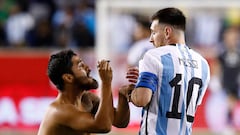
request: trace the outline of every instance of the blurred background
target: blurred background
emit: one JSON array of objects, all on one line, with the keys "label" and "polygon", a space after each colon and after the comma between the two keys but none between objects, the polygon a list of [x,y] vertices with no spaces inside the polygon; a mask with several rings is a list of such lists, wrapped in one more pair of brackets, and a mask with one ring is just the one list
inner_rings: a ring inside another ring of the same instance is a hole
[{"label": "blurred background", "polygon": [[[113,86],[114,100],[117,101],[117,94],[119,86],[126,84],[125,75],[126,71],[129,66],[137,66],[136,63],[145,51],[153,46],[148,41],[150,32],[149,29],[149,19],[153,13],[162,8],[174,6],[182,10],[187,18],[187,26],[186,37],[187,45],[199,52],[207,59],[210,65],[211,75],[210,84],[203,101],[197,112],[193,128],[193,135],[240,135],[240,55],[240,0],[202,0],[200,1],[190,0],[81,0],[0,0],[0,114],[0,135],[35,135],[47,107],[57,94],[57,90],[50,82],[46,75],[46,71],[48,60],[50,54],[63,49],[74,49],[92,69],[92,76],[98,79],[96,68],[97,60],[104,58],[110,59],[113,67]],[[141,117],[141,109],[134,107],[130,102],[131,108],[131,120],[129,126],[124,129],[113,128],[109,135],[137,135]]]}]

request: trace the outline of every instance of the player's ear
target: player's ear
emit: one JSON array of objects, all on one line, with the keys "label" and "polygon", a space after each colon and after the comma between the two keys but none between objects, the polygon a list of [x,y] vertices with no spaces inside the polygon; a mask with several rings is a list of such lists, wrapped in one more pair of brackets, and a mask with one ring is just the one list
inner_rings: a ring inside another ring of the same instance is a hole
[{"label": "player's ear", "polygon": [[72,83],[74,78],[72,74],[66,73],[62,75],[62,79],[66,82]]},{"label": "player's ear", "polygon": [[164,31],[164,33],[167,40],[171,34],[173,30],[172,31],[172,27],[168,26],[165,26]]},{"label": "player's ear", "polygon": [[169,36],[171,34],[172,30],[173,29],[169,26],[165,26],[164,30],[165,36]]}]

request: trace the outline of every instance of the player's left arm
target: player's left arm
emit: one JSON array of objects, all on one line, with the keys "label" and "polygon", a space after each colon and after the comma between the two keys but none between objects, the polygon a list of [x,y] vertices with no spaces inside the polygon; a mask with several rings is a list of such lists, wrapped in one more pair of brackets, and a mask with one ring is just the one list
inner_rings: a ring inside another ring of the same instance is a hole
[{"label": "player's left arm", "polygon": [[152,90],[148,88],[144,87],[140,87],[136,88],[132,91],[131,96],[131,101],[135,106],[139,107],[143,107],[147,106],[150,102],[152,97]]},{"label": "player's left arm", "polygon": [[157,64],[160,61],[151,56],[151,53],[147,52],[139,63],[139,71],[131,69],[132,70],[129,69],[127,74],[127,78],[130,83],[135,83],[135,89],[132,91],[131,95],[130,100],[135,106],[140,107],[146,107],[150,102],[153,94],[157,89],[158,83],[158,79],[157,75],[158,71],[156,70],[160,69],[159,65]]}]

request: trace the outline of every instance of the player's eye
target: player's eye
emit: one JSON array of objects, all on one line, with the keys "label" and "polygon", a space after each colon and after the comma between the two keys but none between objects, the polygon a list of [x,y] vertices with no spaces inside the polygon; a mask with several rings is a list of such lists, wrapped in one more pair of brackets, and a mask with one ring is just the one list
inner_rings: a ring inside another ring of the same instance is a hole
[{"label": "player's eye", "polygon": [[155,35],[155,32],[153,31],[151,31],[151,35]]}]

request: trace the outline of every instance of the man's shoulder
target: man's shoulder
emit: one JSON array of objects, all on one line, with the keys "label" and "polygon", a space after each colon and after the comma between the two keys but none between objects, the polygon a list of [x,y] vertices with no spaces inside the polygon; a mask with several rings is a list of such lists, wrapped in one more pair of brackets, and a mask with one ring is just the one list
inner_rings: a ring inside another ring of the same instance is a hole
[{"label": "man's shoulder", "polygon": [[75,107],[71,104],[62,103],[59,101],[55,101],[51,103],[48,108],[46,114],[47,115],[55,120],[55,121],[60,120],[66,115],[66,117],[69,113],[69,112],[73,111],[73,108],[75,111]]},{"label": "man's shoulder", "polygon": [[46,117],[54,120],[56,120],[56,116],[57,117],[59,112],[61,112],[61,109],[62,111],[64,106],[59,105],[59,103],[55,101],[51,103],[48,107],[46,111],[46,114],[44,115],[48,116]]}]

